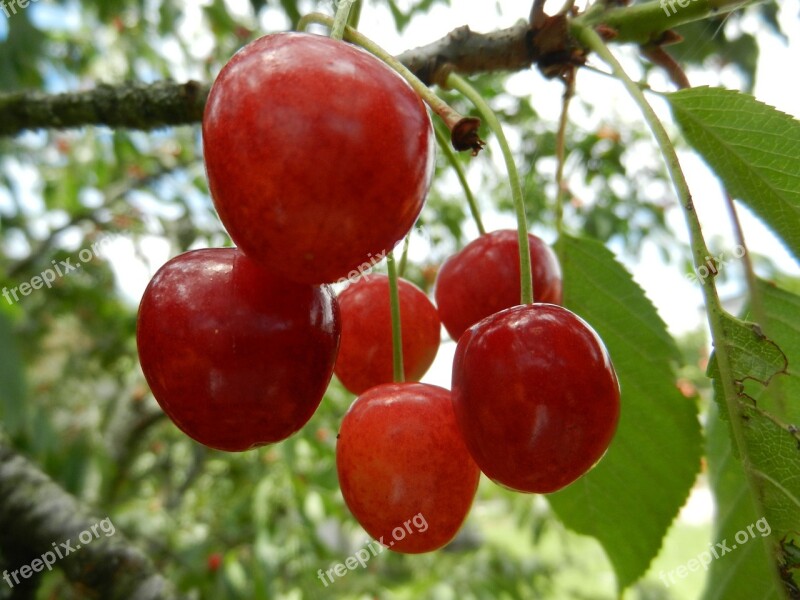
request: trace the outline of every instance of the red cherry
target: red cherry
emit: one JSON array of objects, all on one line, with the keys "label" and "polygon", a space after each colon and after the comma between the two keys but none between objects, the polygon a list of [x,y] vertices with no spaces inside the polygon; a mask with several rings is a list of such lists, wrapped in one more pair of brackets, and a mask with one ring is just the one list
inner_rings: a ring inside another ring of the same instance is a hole
[{"label": "red cherry", "polygon": [[301,428],[316,410],[330,380],[338,346],[340,331],[338,305],[330,288],[292,283],[261,268],[235,248],[193,250],[171,259],[157,272],[144,292],[138,313],[137,342],[141,367],[153,393],[165,413],[190,437],[214,449],[239,451],[282,440]]},{"label": "red cherry", "polygon": [[[465,330],[482,319],[501,310],[520,304],[520,279],[518,237],[516,230],[498,230],[481,236],[444,262],[438,274],[434,293],[441,320],[452,339],[458,340]],[[528,234],[530,248],[534,294],[537,302],[560,304],[562,300],[561,270],[556,255],[538,236]]]},{"label": "red cherry", "polygon": [[573,482],[596,464],[608,448],[618,423],[620,393],[616,375],[602,340],[588,324],[569,310],[556,305],[536,303],[507,309],[486,318],[465,332],[457,344],[452,377],[452,396],[457,420],[468,448],[482,471],[495,482],[513,490],[538,493],[553,492]]},{"label": "red cherry", "polygon": [[203,120],[203,144],[210,189],[219,216],[234,241],[250,257],[291,280],[309,283],[334,282],[367,262],[371,256],[387,253],[412,227],[423,206],[433,169],[433,133],[425,106],[409,85],[379,59],[352,45],[320,36],[300,33],[277,33],[257,39],[236,53],[219,74],[210,91]]},{"label": "red cherry", "polygon": [[340,486],[345,502],[356,519],[371,536],[392,550],[404,553],[421,553],[438,549],[452,540],[469,512],[476,492],[480,474],[464,443],[457,425],[449,392],[441,387],[417,383],[379,384],[357,398],[344,416],[337,441],[336,458]]},{"label": "red cherry", "polygon": [[222,563],[222,557],[220,553],[214,552],[208,556],[207,560],[207,564],[208,570],[212,572],[216,572],[220,567]]},{"label": "red cherry", "polygon": [[[335,373],[345,387],[357,395],[376,385],[393,381],[392,332],[388,276],[381,274],[373,274],[360,278],[341,293],[338,299],[341,313],[342,331],[340,348],[335,367]],[[424,292],[408,281],[399,278],[398,283],[400,302],[402,341],[405,380],[415,382],[423,376],[433,362],[440,344],[440,321],[437,311]]]}]

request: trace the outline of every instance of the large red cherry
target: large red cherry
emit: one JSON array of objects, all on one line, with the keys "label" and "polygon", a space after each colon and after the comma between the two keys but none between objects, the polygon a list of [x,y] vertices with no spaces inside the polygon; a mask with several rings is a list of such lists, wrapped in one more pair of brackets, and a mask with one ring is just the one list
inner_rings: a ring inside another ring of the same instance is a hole
[{"label": "large red cherry", "polygon": [[452,540],[468,514],[476,492],[480,474],[464,443],[457,425],[449,392],[441,387],[417,383],[378,385],[357,398],[344,416],[337,441],[336,458],[340,487],[347,506],[361,525],[373,538],[393,550],[405,553],[421,553],[438,549]]},{"label": "large red cherry", "polygon": [[[335,367],[335,373],[345,387],[357,395],[376,385],[393,381],[392,336],[389,284],[388,276],[381,274],[373,274],[362,277],[340,293],[338,300],[341,313],[342,331],[340,348]],[[418,381],[430,367],[437,353],[440,343],[440,321],[436,309],[426,295],[418,287],[403,279],[398,279],[401,319],[402,345],[404,364],[404,373],[406,381]]]},{"label": "large red cherry", "polygon": [[482,471],[495,482],[516,491],[542,493],[553,492],[573,482],[595,465],[610,445],[619,418],[620,394],[617,378],[607,351],[600,337],[585,321],[561,306],[537,303],[510,308],[488,317],[466,331],[457,344],[452,377],[452,395],[456,416],[468,448]]},{"label": "large red cherry", "polygon": [[411,229],[423,205],[433,170],[433,134],[423,101],[401,77],[374,56],[348,43],[305,33],[275,33],[256,40],[237,52],[223,68],[211,88],[203,119],[203,148],[210,189],[220,219],[237,245],[250,257],[291,280],[308,283],[334,282],[376,256],[386,254]]},{"label": "large red cherry", "polygon": [[[441,320],[452,339],[457,341],[467,328],[488,316],[506,308],[520,304],[520,278],[518,236],[516,230],[498,230],[481,236],[467,245],[443,264],[437,276],[434,293]],[[555,253],[537,236],[528,234],[534,292],[536,302],[560,304],[562,300],[562,284],[560,267]]]},{"label": "large red cherry", "polygon": [[234,247],[189,251],[170,260],[157,272],[145,290],[138,313],[137,343],[141,367],[159,405],[181,430],[200,443],[219,450],[240,451],[285,439],[308,421],[320,403],[332,375],[340,336],[338,305],[330,287],[293,283],[263,269]]}]

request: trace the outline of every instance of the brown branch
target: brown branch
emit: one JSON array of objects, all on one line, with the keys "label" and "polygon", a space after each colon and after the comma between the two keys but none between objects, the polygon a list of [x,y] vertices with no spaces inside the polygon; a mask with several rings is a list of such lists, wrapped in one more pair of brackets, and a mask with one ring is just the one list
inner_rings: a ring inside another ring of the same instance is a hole
[{"label": "brown branch", "polygon": [[[53,95],[36,92],[18,92],[0,95],[0,136],[15,135],[25,130],[74,128],[90,125],[105,125],[110,127],[149,130],[161,127],[198,123],[202,118],[203,111],[210,85],[192,81],[180,84],[167,81],[147,85],[127,83],[120,86],[101,84],[91,90]],[[521,22],[513,27],[485,34],[473,33],[467,26],[457,29],[444,38],[432,44],[403,53],[397,58],[428,85],[434,82],[433,76],[443,64],[449,64],[457,72],[465,74],[501,70],[519,70],[531,67],[536,56],[530,42],[530,28],[525,22]]]},{"label": "brown branch", "polygon": [[[466,26],[456,29],[440,40],[400,54],[397,58],[427,85],[433,84],[443,66],[463,75],[494,71],[517,71],[530,68],[535,62],[547,77],[561,76],[574,66],[582,64],[585,54],[568,33],[570,20],[601,29],[618,43],[631,42],[642,44],[663,41],[664,32],[680,24],[731,11],[764,0],[696,0],[675,14],[668,15],[658,0],[610,8],[598,2],[579,16],[563,14],[548,16],[543,13],[543,0],[536,0],[532,11],[533,23],[522,21],[508,28],[482,34],[473,32]],[[15,135],[24,130],[45,128],[58,129],[102,124],[114,128],[151,129],[200,122],[210,85],[193,81],[180,84],[165,81],[148,85],[129,83],[120,86],[100,85],[93,90],[55,95],[32,92],[0,93],[0,136]],[[624,0],[608,0],[613,5],[624,4]]]},{"label": "brown branch", "polygon": [[443,38],[430,44],[407,51],[397,56],[398,60],[411,70],[416,76],[429,85],[435,82],[437,73],[445,64],[455,72],[461,74],[470,74],[494,71],[515,71],[527,69],[532,65],[536,57],[533,51],[530,38],[530,25],[523,20],[511,27],[484,34],[474,33],[467,25],[456,29]]},{"label": "brown branch", "polygon": [[149,130],[167,126],[196,123],[200,121],[209,89],[208,85],[192,81],[180,84],[168,81],[161,81],[149,85],[129,83],[118,86],[102,84],[91,90],[53,95],[36,92],[18,92],[0,95],[0,114],[4,115],[0,123],[0,135],[14,135],[24,130],[45,128],[60,129],[102,124],[114,128],[127,128]]},{"label": "brown branch", "polygon": [[673,57],[666,52],[660,44],[650,44],[641,46],[640,52],[654,64],[661,67],[667,74],[675,86],[679,89],[685,89],[691,87],[691,85],[686,74],[681,66],[675,61]]},{"label": "brown branch", "polygon": [[[135,598],[141,600],[171,599],[176,597],[170,585],[154,568],[148,559],[127,541],[111,520],[92,518],[80,503],[43,473],[31,462],[6,445],[6,441],[0,436],[0,545],[7,573],[0,573],[0,577],[7,576],[14,586],[30,588],[33,579],[45,569],[43,562],[52,564],[51,568],[60,568],[70,580],[81,586],[92,597],[114,600]],[[87,541],[91,533],[91,542],[81,544],[81,536]],[[8,583],[0,579],[0,587]]]}]

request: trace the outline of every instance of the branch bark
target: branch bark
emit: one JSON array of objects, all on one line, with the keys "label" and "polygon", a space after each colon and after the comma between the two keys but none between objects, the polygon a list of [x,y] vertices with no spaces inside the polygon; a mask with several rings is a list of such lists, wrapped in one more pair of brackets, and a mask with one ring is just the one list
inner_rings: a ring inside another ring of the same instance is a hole
[{"label": "branch bark", "polygon": [[429,85],[434,84],[438,71],[446,64],[455,72],[462,74],[496,71],[518,71],[532,67],[535,57],[529,37],[531,27],[527,22],[521,21],[512,27],[485,34],[475,33],[466,26],[455,29],[442,39],[422,47],[409,50],[397,56],[398,60],[411,70],[418,78]]},{"label": "branch bark", "polygon": [[[31,587],[31,580],[37,573],[26,570],[29,578],[23,578],[22,568],[36,565],[35,560],[39,560],[39,570],[43,571],[41,556],[50,551],[55,566],[62,569],[70,580],[82,586],[89,596],[112,600],[164,600],[176,598],[171,587],[142,553],[125,540],[121,532],[106,525],[102,530],[97,527],[101,519],[91,518],[84,506],[61,488],[31,462],[10,448],[4,439],[0,438],[0,549],[6,565],[8,580],[0,582],[0,586],[11,585],[19,590]],[[69,542],[72,551],[67,554],[61,543]],[[79,535],[87,539],[92,534],[91,543],[81,543]],[[56,549],[63,554],[63,559],[56,556]],[[19,583],[14,583],[14,573]]]},{"label": "branch bark", "polygon": [[[93,125],[148,130],[162,127],[197,123],[201,120],[210,85],[193,81],[178,83],[163,81],[149,85],[128,83],[118,86],[101,84],[89,91],[51,95],[35,92],[0,93],[0,136],[11,136],[30,129],[61,129]],[[569,40],[561,40],[553,28],[538,28],[536,23],[520,22],[510,27],[484,34],[472,32],[467,26],[456,29],[440,40],[402,53],[397,58],[419,78],[430,86],[443,66],[463,75],[493,71],[517,71],[529,68],[538,61],[541,68],[548,65],[565,48],[570,47]],[[576,17],[574,22],[614,32],[614,43],[631,42],[645,44],[662,41],[663,34],[680,24],[735,10],[764,0],[663,0],[657,0],[634,5],[610,8],[599,1],[585,13]],[[550,20],[567,19],[563,14]]]},{"label": "branch bark", "polygon": [[150,85],[129,83],[118,86],[102,84],[91,90],[53,95],[37,92],[22,92],[0,95],[0,112],[3,116],[0,126],[0,135],[14,135],[24,130],[45,128],[60,129],[102,124],[114,128],[125,128],[149,130],[161,127],[196,123],[200,122],[210,86],[194,81],[179,84],[168,81],[161,81]]}]

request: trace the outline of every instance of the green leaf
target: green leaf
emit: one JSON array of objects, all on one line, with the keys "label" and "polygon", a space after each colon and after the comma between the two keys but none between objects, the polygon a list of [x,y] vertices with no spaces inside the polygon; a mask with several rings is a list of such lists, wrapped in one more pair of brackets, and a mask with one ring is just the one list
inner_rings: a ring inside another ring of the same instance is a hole
[{"label": "green leaf", "polygon": [[[727,426],[720,418],[716,405],[712,403],[708,418],[708,471],[709,485],[715,495],[716,509],[712,544],[725,542],[728,548],[734,543],[736,532],[745,531],[748,525],[756,524],[763,515],[758,514],[748,490],[740,462],[733,455]],[[773,565],[759,535],[742,546],[711,563],[702,600],[750,600],[756,598],[767,600],[784,598],[772,574]]]},{"label": "green leaf", "polygon": [[674,116],[688,141],[702,156],[720,178],[730,193],[746,204],[777,233],[795,257],[800,258],[800,151],[800,122],[746,94],[720,88],[698,87],[667,94]]},{"label": "green leaf", "polygon": [[620,589],[624,589],[641,577],[659,551],[664,535],[687,498],[700,466],[701,438],[696,404],[679,393],[673,368],[680,359],[678,350],[665,325],[644,293],[610,251],[598,242],[564,236],[558,245],[564,280],[564,304],[592,325],[606,343],[621,385],[621,417],[617,433],[607,454],[592,471],[567,488],[548,497],[557,516],[570,528],[599,539],[616,571]]},{"label": "green leaf", "polygon": [[[744,445],[739,453],[745,456],[752,476],[747,478],[741,461],[737,459],[731,441],[729,423],[716,418],[710,425],[709,467],[712,485],[719,507],[715,531],[715,540],[733,540],[735,535],[760,519],[769,526],[768,546],[753,543],[736,551],[736,561],[714,561],[704,598],[785,598],[777,577],[778,562],[791,562],[789,553],[800,538],[800,437],[796,425],[800,423],[800,315],[800,297],[765,282],[760,282],[756,289],[762,300],[766,320],[761,329],[756,329],[732,318],[727,318],[724,340],[731,358],[732,375],[740,385],[737,399]],[[722,415],[728,415],[715,362],[709,370],[715,377],[715,396]],[[770,557],[777,553],[777,562]]]}]

